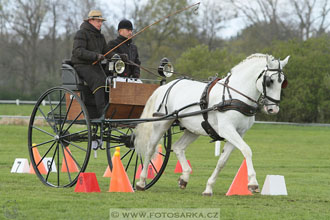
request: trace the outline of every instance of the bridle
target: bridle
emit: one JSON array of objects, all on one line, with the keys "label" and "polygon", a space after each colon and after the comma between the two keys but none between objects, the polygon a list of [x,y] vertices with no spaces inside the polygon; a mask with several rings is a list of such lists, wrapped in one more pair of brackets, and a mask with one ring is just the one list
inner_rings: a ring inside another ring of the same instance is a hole
[{"label": "bridle", "polygon": [[[280,63],[280,61],[278,61],[279,63],[279,68],[275,69],[270,69],[267,64],[265,69],[261,72],[257,79],[257,80],[263,77],[262,86],[263,89],[262,94],[262,99],[266,99],[272,102],[271,104],[265,103],[262,104],[265,105],[279,105],[280,101],[280,100],[275,99],[267,95],[267,88],[271,86],[273,82],[272,76],[277,74],[278,76],[277,80],[280,84],[282,81],[282,86],[281,84],[282,89],[285,89],[287,87],[288,83],[287,79],[282,70]],[[268,76],[267,74],[268,70],[269,71],[276,72]],[[282,75],[284,76],[284,80],[283,81],[281,77]]]},{"label": "bridle", "polygon": [[[258,81],[262,76],[263,78],[262,84],[263,90],[261,96],[258,101],[251,98],[235,89],[228,85],[229,83],[229,79],[231,75],[230,71],[224,83],[218,82],[217,83],[223,86],[224,90],[223,91],[223,102],[225,98],[225,89],[226,87],[230,98],[232,100],[231,95],[229,89],[239,94],[258,105],[267,105],[265,106],[274,105],[279,105],[280,101],[280,100],[275,99],[267,95],[267,87],[270,87],[273,82],[272,77],[271,79],[272,76],[277,74],[278,75],[278,79],[277,79],[279,83],[282,82],[282,89],[286,88],[288,84],[286,77],[283,72],[280,63],[278,60],[279,64],[279,68],[275,69],[270,69],[267,64],[265,69],[260,73],[256,81]],[[267,71],[271,71],[276,72],[268,76],[267,76]],[[265,98],[273,103],[265,103]],[[284,76],[284,80],[281,79],[282,74]]]}]

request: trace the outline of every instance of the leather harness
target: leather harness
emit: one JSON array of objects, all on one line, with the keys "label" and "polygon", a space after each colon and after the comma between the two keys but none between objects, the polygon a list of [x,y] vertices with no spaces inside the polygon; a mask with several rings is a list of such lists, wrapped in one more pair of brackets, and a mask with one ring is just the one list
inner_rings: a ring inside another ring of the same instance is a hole
[{"label": "leather harness", "polygon": [[[228,88],[227,85],[229,81],[229,76],[223,85],[224,86],[223,101],[218,104],[214,106],[214,109],[220,112],[224,112],[230,110],[235,110],[247,116],[253,116],[255,115],[257,111],[257,107],[254,107],[247,104],[237,99],[232,99]],[[202,115],[204,120],[201,124],[201,125],[205,131],[213,140],[214,141],[218,141],[224,140],[224,138],[218,135],[218,134],[210,124],[208,121],[208,112],[203,112]],[[220,79],[221,78],[215,78],[214,80],[208,83],[204,90],[200,99],[200,104],[201,110],[207,109],[208,108],[209,96],[210,92],[214,85],[216,85]],[[224,99],[225,87],[227,87],[230,99],[226,100]]]},{"label": "leather harness", "polygon": [[[230,92],[230,89],[237,92],[245,97],[250,98],[241,93],[234,89],[228,86],[230,75],[228,76],[224,84],[219,82],[220,78],[216,78],[208,83],[205,88],[202,94],[199,102],[193,103],[173,112],[172,115],[176,115],[176,119],[180,119],[179,112],[185,109],[195,105],[200,105],[201,111],[196,112],[190,116],[202,114],[204,120],[201,125],[208,135],[215,141],[220,140],[220,141],[225,139],[219,136],[218,134],[210,124],[208,121],[208,111],[216,110],[220,112],[224,112],[230,110],[235,110],[247,116],[254,116],[256,113],[258,108],[247,104],[237,99],[232,99]],[[219,103],[211,107],[208,107],[209,101],[209,96],[211,89],[218,83],[224,87],[223,90],[222,102]],[[157,110],[153,115],[155,117],[162,117],[168,114],[167,105],[168,97],[170,92],[174,86],[180,81],[184,79],[183,77],[171,85],[165,93],[164,97]],[[226,87],[230,99],[225,101],[225,91]],[[165,109],[165,114],[160,112],[160,108],[164,105]],[[252,98],[251,100],[255,102]]]}]

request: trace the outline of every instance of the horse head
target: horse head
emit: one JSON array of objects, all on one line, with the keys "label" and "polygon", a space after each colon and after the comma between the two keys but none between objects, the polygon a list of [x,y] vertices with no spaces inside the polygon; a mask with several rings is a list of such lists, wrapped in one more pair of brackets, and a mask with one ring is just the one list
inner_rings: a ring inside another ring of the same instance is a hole
[{"label": "horse head", "polygon": [[279,111],[279,106],[281,95],[281,90],[285,88],[288,83],[282,69],[288,62],[290,56],[288,56],[283,60],[276,60],[271,56],[267,55],[267,64],[264,70],[260,74],[257,79],[256,84],[258,90],[262,95],[263,101],[264,99],[263,106],[263,111],[267,114],[277,114]]}]

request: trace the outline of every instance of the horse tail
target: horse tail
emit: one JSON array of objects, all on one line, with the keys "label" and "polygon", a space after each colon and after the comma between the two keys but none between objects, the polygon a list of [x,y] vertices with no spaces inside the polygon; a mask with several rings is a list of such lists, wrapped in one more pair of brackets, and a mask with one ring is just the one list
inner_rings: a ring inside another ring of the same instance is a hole
[{"label": "horse tail", "polygon": [[[146,122],[137,125],[134,132],[135,137],[134,142],[135,149],[137,153],[142,155],[146,152],[149,145],[148,142],[152,133],[153,126],[152,122]],[[155,111],[155,103],[157,99],[159,91],[159,89],[157,89],[148,100],[141,115],[141,118],[152,118],[152,116]]]}]

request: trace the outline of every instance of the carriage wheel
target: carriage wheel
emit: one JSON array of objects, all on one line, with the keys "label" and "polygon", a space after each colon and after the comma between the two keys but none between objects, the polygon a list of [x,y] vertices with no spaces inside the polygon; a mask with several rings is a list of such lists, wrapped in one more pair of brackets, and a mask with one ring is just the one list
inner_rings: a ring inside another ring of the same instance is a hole
[{"label": "carriage wheel", "polygon": [[[111,169],[112,169],[112,156],[117,148],[115,147],[120,147],[120,154],[121,160],[128,176],[134,189],[139,178],[142,167],[143,161],[143,157],[135,152],[135,150],[131,140],[131,134],[133,133],[131,128],[112,128],[110,132],[110,142],[107,142],[107,152],[108,162]],[[156,183],[163,173],[165,169],[168,162],[171,150],[172,134],[170,128],[164,135],[159,144],[153,158],[150,162],[148,168],[148,176],[145,188],[146,190]]]},{"label": "carriage wheel", "polygon": [[91,130],[89,118],[86,107],[77,94],[65,88],[60,87],[56,87],[46,91],[38,100],[33,110],[30,120],[28,131],[28,148],[33,168],[37,175],[44,184],[54,187],[69,187],[75,184],[80,173],[86,169],[90,154],[91,138]]}]

